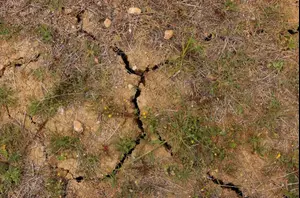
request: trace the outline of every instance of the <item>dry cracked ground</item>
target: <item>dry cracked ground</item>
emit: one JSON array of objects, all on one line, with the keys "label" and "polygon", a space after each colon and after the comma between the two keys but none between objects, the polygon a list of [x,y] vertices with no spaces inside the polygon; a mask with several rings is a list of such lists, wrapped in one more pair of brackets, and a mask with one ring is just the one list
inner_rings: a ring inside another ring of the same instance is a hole
[{"label": "dry cracked ground", "polygon": [[299,2],[295,0],[188,0],[184,1],[166,0],[142,1],[130,0],[0,0],[0,197],[52,197],[84,198],[97,197],[141,197],[226,198],[237,197],[260,198],[295,198],[299,196],[299,175],[298,104],[299,94]]}]

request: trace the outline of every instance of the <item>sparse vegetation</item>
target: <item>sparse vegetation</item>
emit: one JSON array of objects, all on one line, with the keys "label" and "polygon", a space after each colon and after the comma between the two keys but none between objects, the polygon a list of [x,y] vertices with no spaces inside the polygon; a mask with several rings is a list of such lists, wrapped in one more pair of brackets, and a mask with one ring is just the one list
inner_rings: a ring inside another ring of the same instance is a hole
[{"label": "sparse vegetation", "polygon": [[19,32],[20,32],[21,28],[7,23],[0,17],[0,39],[5,39],[7,40],[11,38]]},{"label": "sparse vegetation", "polygon": [[120,139],[118,143],[117,142],[116,147],[118,150],[119,151],[123,154],[127,153],[135,146],[135,142],[132,140],[127,138],[123,138],[121,139]]},{"label": "sparse vegetation", "polygon": [[88,178],[95,177],[95,173],[97,169],[98,167],[99,169],[99,157],[98,157],[95,155],[89,154],[87,154],[81,157],[81,162],[80,162],[82,169],[87,176]]},{"label": "sparse vegetation", "polygon": [[0,187],[0,193],[3,194],[7,193],[10,190],[14,187],[19,184],[21,176],[21,173],[19,169],[11,166],[9,166],[8,170],[3,174],[5,175],[0,175],[0,182],[1,180]]},{"label": "sparse vegetation", "polygon": [[44,99],[40,100],[33,100],[29,106],[28,108],[28,112],[32,115],[40,115],[44,116],[49,117],[53,116],[57,111],[57,109],[61,106],[66,106],[74,101],[76,100],[74,99],[84,98],[84,94],[87,92],[88,88],[85,83],[86,79],[86,76],[79,73],[75,74],[69,78],[62,80],[61,82],[54,86],[53,90],[47,95],[46,95]]},{"label": "sparse vegetation", "polygon": [[60,198],[63,194],[64,193],[63,189],[63,185],[64,185],[62,180],[61,178],[57,178],[53,177],[54,178],[49,178],[47,181],[46,185],[46,189],[49,195],[54,198]]},{"label": "sparse vegetation", "polygon": [[226,0],[224,4],[226,12],[227,11],[237,11],[237,5],[234,0]]},{"label": "sparse vegetation", "polygon": [[53,38],[51,30],[47,25],[43,24],[41,24],[38,28],[38,32],[44,42],[48,42],[52,41]]},{"label": "sparse vegetation", "polygon": [[1,21],[0,22],[0,36],[4,36],[10,34],[10,31],[6,25]]},{"label": "sparse vegetation", "polygon": [[[187,114],[183,112],[179,112],[173,116],[168,118],[167,126],[163,129],[160,128],[160,131],[167,130],[169,138],[173,137],[171,141],[172,145],[172,150],[183,160],[189,161],[192,160],[204,159],[208,157],[207,153],[210,153],[209,158],[211,160],[217,156],[224,159],[224,155],[222,146],[216,144],[212,141],[214,137],[220,136],[224,135],[224,131],[219,128],[215,126],[209,126],[205,123],[203,119]],[[151,131],[156,131],[156,125],[160,126],[167,124],[158,122],[158,120],[154,121],[152,120],[149,125]],[[196,150],[201,150],[201,153],[200,153]],[[190,157],[190,160],[186,159]],[[156,119],[161,119],[160,117]]]},{"label": "sparse vegetation", "polygon": [[52,0],[48,1],[49,5],[49,9],[53,11],[61,11],[63,7],[63,0]]},{"label": "sparse vegetation", "polygon": [[[219,0],[197,1],[121,1],[115,5],[101,1],[81,1],[49,0],[14,1],[6,0],[0,6],[0,197],[100,197],[233,197],[236,191],[225,190],[208,176],[207,172],[227,183],[235,183],[245,195],[252,197],[299,197],[299,142],[298,138],[299,76],[299,22],[297,4],[292,0],[255,1]],[[82,124],[82,130],[75,130],[75,120]],[[140,75],[126,73],[128,67]],[[115,52],[114,45],[123,50]],[[168,38],[163,36],[165,32],[171,33]],[[137,14],[130,14],[130,10],[135,10]]]},{"label": "sparse vegetation", "polygon": [[6,124],[0,128],[0,194],[6,194],[15,187],[19,184],[21,177],[21,162],[20,160],[22,156],[24,143],[27,143],[23,140],[23,136],[20,129],[16,126],[12,124]]},{"label": "sparse vegetation", "polygon": [[52,152],[56,154],[63,151],[74,151],[79,150],[81,149],[80,142],[79,138],[72,137],[68,136],[53,136],[51,140],[51,146],[50,144],[51,150]]},{"label": "sparse vegetation", "polygon": [[3,107],[5,105],[10,106],[14,104],[15,104],[16,100],[17,99],[13,96],[14,92],[8,87],[4,85],[0,87],[0,107]]}]

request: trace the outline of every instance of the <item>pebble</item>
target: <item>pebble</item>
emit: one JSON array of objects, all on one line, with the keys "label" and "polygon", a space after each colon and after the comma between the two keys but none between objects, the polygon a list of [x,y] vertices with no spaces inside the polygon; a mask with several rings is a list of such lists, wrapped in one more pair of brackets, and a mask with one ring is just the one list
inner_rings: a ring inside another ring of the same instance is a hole
[{"label": "pebble", "polygon": [[131,89],[133,88],[133,85],[132,84],[128,84],[128,88]]},{"label": "pebble", "polygon": [[76,132],[81,133],[83,132],[83,124],[80,122],[76,120],[74,120],[73,123],[73,127]]},{"label": "pebble", "polygon": [[210,81],[216,81],[217,79],[218,78],[212,75],[213,74],[209,74],[205,77]]},{"label": "pebble", "polygon": [[112,21],[110,19],[106,18],[104,22],[104,26],[107,28],[109,28],[111,25]]},{"label": "pebble", "polygon": [[141,9],[136,7],[132,7],[128,9],[128,13],[131,14],[141,14]]},{"label": "pebble", "polygon": [[164,34],[164,39],[168,40],[173,37],[174,33],[174,31],[172,30],[166,30]]},{"label": "pebble", "polygon": [[58,109],[58,113],[62,115],[64,115],[65,111],[63,107],[59,107]]},{"label": "pebble", "polygon": [[74,11],[70,8],[66,8],[64,11],[65,14],[69,14],[73,12]]}]

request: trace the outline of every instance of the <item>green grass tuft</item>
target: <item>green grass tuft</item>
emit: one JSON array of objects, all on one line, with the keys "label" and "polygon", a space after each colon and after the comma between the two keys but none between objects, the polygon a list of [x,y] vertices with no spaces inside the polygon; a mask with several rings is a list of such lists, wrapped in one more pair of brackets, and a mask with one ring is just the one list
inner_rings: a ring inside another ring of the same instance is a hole
[{"label": "green grass tuft", "polygon": [[38,27],[38,32],[44,42],[49,42],[53,40],[53,37],[50,27],[46,26],[48,25],[42,24]]},{"label": "green grass tuft", "polygon": [[23,135],[20,129],[16,126],[12,124],[6,124],[0,128],[0,159],[4,160],[0,162],[0,194],[5,194],[11,190],[19,184],[21,177],[21,162],[20,160],[22,156],[23,149],[23,145],[25,144]]},{"label": "green grass tuft", "polygon": [[118,143],[116,145],[117,150],[123,154],[127,153],[135,146],[135,142],[132,140],[127,138],[123,138],[121,139],[120,139]]},{"label": "green grass tuft", "polygon": [[16,103],[16,98],[13,97],[14,92],[11,90],[13,89],[11,89],[6,86],[1,86],[0,89],[0,106],[4,106],[5,105],[10,106]]},{"label": "green grass tuft", "polygon": [[71,77],[61,81],[61,82],[54,86],[52,90],[44,99],[40,100],[33,100],[29,106],[28,111],[30,115],[40,115],[44,116],[49,117],[53,116],[57,111],[60,106],[66,106],[73,102],[77,100],[81,97],[85,95],[89,88],[86,84],[87,75],[78,72],[78,73],[73,74]]},{"label": "green grass tuft", "polygon": [[56,178],[52,177],[54,178],[49,178],[46,183],[46,187],[47,193],[51,196],[49,197],[58,198],[62,197],[62,196],[64,192],[63,185],[64,185],[61,179]]},{"label": "green grass tuft", "polygon": [[80,166],[83,171],[88,178],[94,177],[96,171],[98,167],[99,169],[99,157],[98,157],[95,155],[90,154],[86,154],[80,158]]},{"label": "green grass tuft", "polygon": [[51,147],[51,152],[56,154],[63,151],[78,150],[82,149],[81,148],[80,142],[79,138],[72,137],[68,136],[55,136],[51,138],[50,149]]}]

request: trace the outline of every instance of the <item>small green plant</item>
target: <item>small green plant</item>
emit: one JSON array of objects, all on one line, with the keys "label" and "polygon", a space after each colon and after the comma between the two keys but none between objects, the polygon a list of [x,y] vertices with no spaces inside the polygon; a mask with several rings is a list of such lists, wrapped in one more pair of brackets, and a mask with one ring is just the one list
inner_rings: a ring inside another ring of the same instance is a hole
[{"label": "small green plant", "polygon": [[257,121],[258,126],[262,127],[266,127],[270,132],[274,133],[279,124],[278,121],[281,115],[281,103],[275,96],[273,92],[271,98],[266,108],[266,110],[264,115],[260,117]]},{"label": "small green plant", "polygon": [[258,155],[263,156],[265,152],[264,145],[263,147],[262,140],[262,136],[261,138],[259,133],[258,135],[254,135],[249,138],[249,142],[252,147],[252,152],[255,153],[260,154]]},{"label": "small green plant", "polygon": [[9,166],[8,170],[2,175],[0,175],[0,182],[1,180],[0,187],[0,194],[4,194],[6,193],[14,187],[19,184],[21,176],[21,172],[19,168],[11,166]]},{"label": "small green plant", "polygon": [[9,88],[6,86],[1,86],[0,89],[0,107],[5,105],[10,106],[16,103],[16,99],[13,96],[14,92]]},{"label": "small green plant", "polygon": [[57,160],[62,161],[67,159],[67,157],[65,153],[63,153],[57,156]]},{"label": "small green plant", "polygon": [[278,72],[282,71],[282,70],[284,66],[284,61],[280,60],[279,61],[275,61],[268,64],[268,68],[271,68],[277,70]]},{"label": "small green plant", "polygon": [[203,51],[203,47],[192,37],[190,37],[187,41],[186,43],[182,44],[181,60],[182,59],[184,59],[188,54],[193,53],[197,53],[201,54]]},{"label": "small green plant", "polygon": [[49,195],[54,198],[58,198],[62,197],[64,191],[63,188],[64,185],[62,179],[56,178],[53,177],[53,178],[48,179],[46,183],[46,189]]},{"label": "small green plant", "polygon": [[49,3],[49,9],[52,11],[61,11],[63,7],[63,0],[50,0]]},{"label": "small green plant", "polygon": [[[204,161],[209,164],[218,159],[223,160],[226,155],[225,150],[225,146],[221,144],[217,144],[212,140],[218,138],[223,138],[223,130],[216,126],[203,119],[199,119],[199,117],[196,117],[184,112],[179,112],[172,116],[168,118],[168,123],[169,123],[165,129],[163,129],[170,138],[169,142],[172,146],[172,152],[180,157],[184,165],[189,166],[193,163],[201,163]],[[229,144],[225,144],[226,146]]]},{"label": "small green plant", "polygon": [[81,148],[80,142],[79,138],[72,137],[68,136],[55,136],[51,138],[51,140],[50,147],[52,152],[56,154],[62,151],[75,150],[80,150]]},{"label": "small green plant", "polygon": [[226,0],[224,4],[225,8],[225,10],[230,11],[237,11],[237,7],[238,8],[236,3],[232,0]]},{"label": "small green plant", "polygon": [[280,11],[280,7],[279,4],[275,3],[272,3],[268,5],[263,7],[263,13],[266,18],[266,19],[279,20],[279,19],[281,15]]},{"label": "small green plant", "polygon": [[89,41],[88,40],[85,44],[86,56],[88,62],[90,66],[94,65],[100,61],[98,57],[99,57],[100,53],[100,51],[99,46]]},{"label": "small green plant", "polygon": [[291,191],[285,190],[284,191],[284,196],[290,198],[299,198],[299,193]]},{"label": "small green plant", "polygon": [[287,40],[287,45],[289,50],[292,50],[297,48],[297,44],[296,40],[292,37],[288,37]]},{"label": "small green plant", "polygon": [[45,78],[45,70],[41,68],[40,68],[33,70],[32,74],[36,80],[37,79],[39,81],[43,81]]},{"label": "small green plant", "polygon": [[38,28],[38,32],[44,42],[48,42],[53,40],[53,36],[51,30],[47,25],[43,24],[41,24]]},{"label": "small green plant", "polygon": [[21,155],[23,147],[22,147],[26,142],[21,132],[20,128],[13,124],[5,124],[0,129],[0,157],[3,161],[0,162],[0,194],[5,194],[19,183],[21,176],[21,170],[20,163]]},{"label": "small green plant", "polygon": [[99,165],[99,157],[98,157],[95,155],[89,154],[85,154],[87,155],[82,156],[80,160],[80,162],[82,169],[87,177],[91,177],[95,175],[95,172],[97,168]]},{"label": "small green plant", "polygon": [[204,48],[199,41],[198,41],[192,36],[182,42],[182,43],[180,56],[175,57],[169,60],[172,66],[171,68],[170,66],[171,73],[174,74],[180,70],[184,69],[185,70],[191,71],[195,69],[195,63],[193,59],[201,57],[202,54],[204,54]]},{"label": "small green plant", "polygon": [[13,162],[17,161],[20,157],[20,152],[22,148],[22,145],[24,145],[24,137],[22,133],[21,132],[20,128],[13,124],[6,124],[0,128],[0,157],[4,158],[6,160]]},{"label": "small green plant", "polygon": [[123,138],[121,139],[120,139],[118,143],[116,145],[117,150],[121,152],[122,154],[126,154],[127,153],[135,146],[135,142],[132,140],[128,138]]},{"label": "small green plant", "polygon": [[0,19],[0,39],[9,39],[19,32],[21,29],[21,27],[16,26],[9,24]]},{"label": "small green plant", "polygon": [[173,176],[177,179],[183,181],[184,181],[188,180],[192,172],[190,169],[185,167],[186,168],[180,168],[176,165],[170,165],[172,166],[167,166],[166,170],[165,170],[166,172],[169,176]]},{"label": "small green plant", "polygon": [[0,21],[0,36],[2,36],[9,35],[11,32],[7,25]]},{"label": "small green plant", "polygon": [[272,97],[270,101],[269,108],[270,111],[278,111],[279,110],[281,105],[279,100],[275,97],[274,93],[273,92]]},{"label": "small green plant", "polygon": [[40,101],[38,100],[33,100],[30,104],[28,108],[28,113],[31,115],[42,115],[51,116],[55,114],[60,106],[63,105],[57,98],[53,98],[50,96],[51,97],[46,97],[46,98]]},{"label": "small green plant", "polygon": [[127,181],[121,186],[120,190],[117,195],[116,198],[125,198],[123,197],[130,198],[136,198],[140,197],[137,192],[143,192],[143,195],[147,195],[147,191],[146,193],[145,190],[139,189],[139,186],[133,181]]}]

